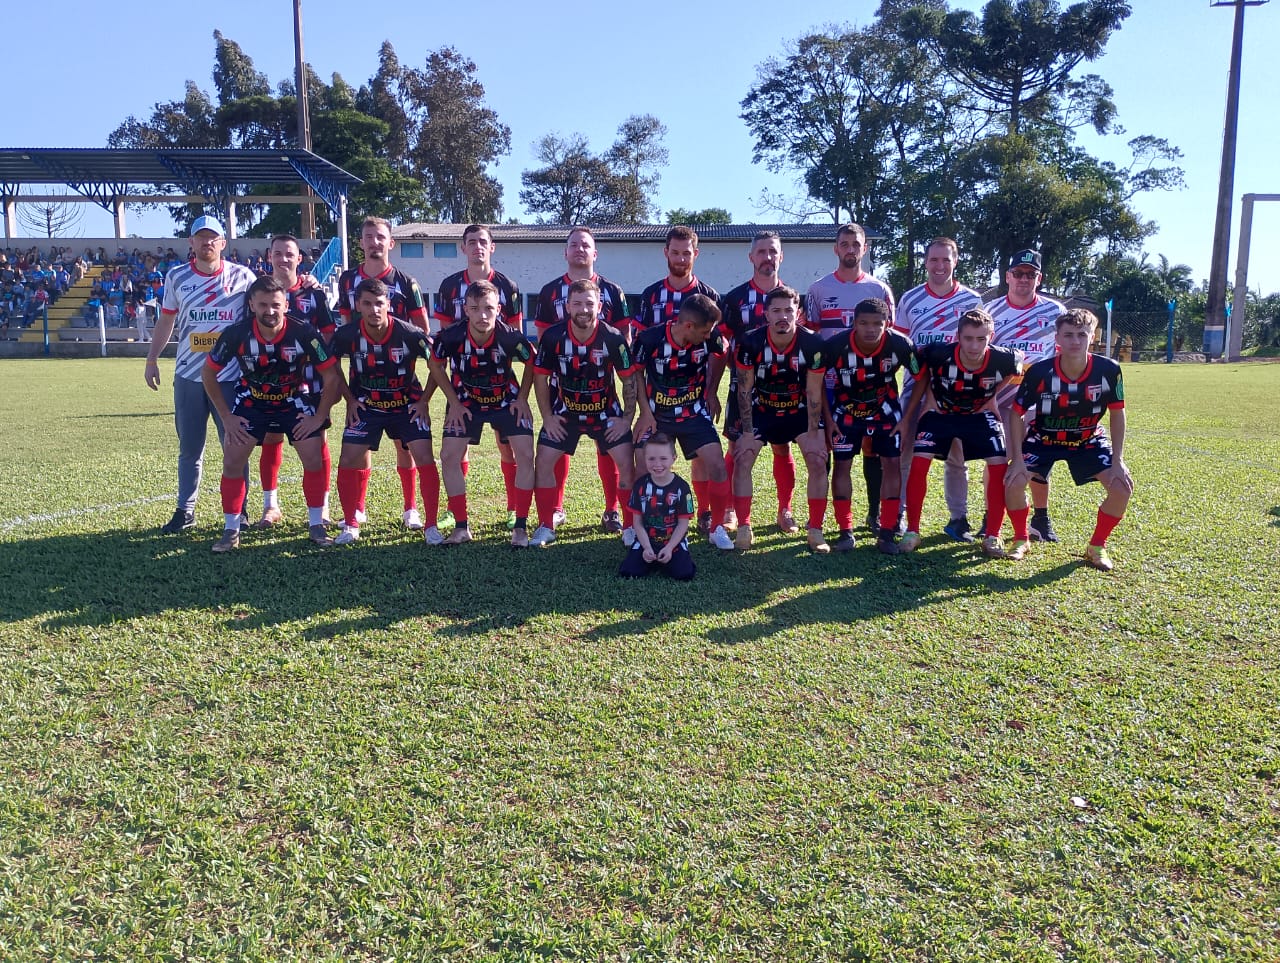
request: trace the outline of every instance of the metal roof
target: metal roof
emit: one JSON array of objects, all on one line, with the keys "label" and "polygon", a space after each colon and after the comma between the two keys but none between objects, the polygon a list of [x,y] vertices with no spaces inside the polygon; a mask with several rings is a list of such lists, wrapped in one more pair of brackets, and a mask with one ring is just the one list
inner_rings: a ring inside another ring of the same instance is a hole
[{"label": "metal roof", "polygon": [[[834,241],[836,225],[807,223],[775,224],[749,224],[712,225],[691,224],[701,241],[714,240],[750,241],[759,231],[776,231],[784,241]],[[664,242],[671,225],[591,225],[591,230],[598,241],[623,242]],[[570,225],[504,225],[496,224],[489,226],[495,241],[542,241],[563,243]],[[410,223],[394,227],[391,234],[398,240],[426,239],[461,240],[466,224]],[[881,236],[868,228],[868,239],[877,239]]]}]

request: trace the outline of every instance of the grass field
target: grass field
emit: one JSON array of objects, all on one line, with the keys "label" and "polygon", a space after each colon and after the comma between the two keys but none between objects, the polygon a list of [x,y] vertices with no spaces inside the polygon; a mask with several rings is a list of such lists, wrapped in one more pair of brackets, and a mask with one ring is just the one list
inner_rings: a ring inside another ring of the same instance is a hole
[{"label": "grass field", "polygon": [[[1127,373],[1134,503],[1112,542],[1118,571],[1106,576],[1079,565],[1100,492],[1057,484],[1053,507],[1064,542],[1016,563],[986,560],[941,536],[941,492],[931,491],[921,551],[886,559],[867,542],[849,557],[817,558],[760,523],[760,546],[743,556],[694,545],[700,576],[690,585],[618,582],[619,543],[593,531],[600,511],[593,456],[575,460],[567,535],[549,550],[514,553],[494,527],[463,549],[432,549],[397,529],[399,488],[386,452],[376,464],[363,540],[351,549],[314,550],[306,543],[297,461],[285,456],[285,530],[247,534],[240,552],[216,558],[218,457],[211,447],[198,530],[189,537],[154,534],[172,510],[175,476],[170,394],[146,391],[138,360],[0,362],[0,958],[7,960],[157,960],[1275,960],[1280,957],[1280,612],[1280,421],[1276,366],[1132,366]],[[490,447],[473,456],[473,518],[498,521],[500,477]],[[757,522],[772,518],[773,500],[757,496]]]}]

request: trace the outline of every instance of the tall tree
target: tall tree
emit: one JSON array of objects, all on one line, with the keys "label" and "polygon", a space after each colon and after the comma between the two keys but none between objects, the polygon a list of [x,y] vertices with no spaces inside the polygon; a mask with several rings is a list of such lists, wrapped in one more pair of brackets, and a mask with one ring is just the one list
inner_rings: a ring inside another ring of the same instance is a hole
[{"label": "tall tree", "polygon": [[666,223],[672,225],[680,224],[691,225],[728,225],[732,223],[732,216],[728,210],[716,207],[698,210],[678,208],[667,211],[666,216]]},{"label": "tall tree", "polygon": [[631,115],[617,128],[618,139],[605,155],[603,159],[620,183],[619,188],[625,187],[624,203],[615,220],[621,223],[637,224],[649,221],[658,212],[655,198],[660,177],[660,170],[668,163],[669,153],[663,143],[667,128],[657,117],[646,115]]},{"label": "tall tree", "polygon": [[585,136],[574,133],[566,137],[553,133],[544,135],[534,146],[534,155],[543,167],[522,172],[523,189],[519,192],[520,203],[542,223],[569,224],[598,224],[618,222],[631,200],[629,182],[617,177],[605,159],[591,153]]},{"label": "tall tree", "polygon": [[384,122],[389,129],[384,139],[385,154],[393,165],[407,171],[411,169],[409,153],[413,126],[406,105],[406,98],[403,91],[405,72],[390,41],[384,41],[380,47],[377,70],[366,86],[361,88],[356,100],[357,109]]},{"label": "tall tree", "polygon": [[252,60],[236,42],[225,37],[219,29],[213,32],[215,43],[215,60],[213,78],[220,105],[225,105],[237,100],[255,96],[270,96],[271,90],[267,76],[255,68]]}]

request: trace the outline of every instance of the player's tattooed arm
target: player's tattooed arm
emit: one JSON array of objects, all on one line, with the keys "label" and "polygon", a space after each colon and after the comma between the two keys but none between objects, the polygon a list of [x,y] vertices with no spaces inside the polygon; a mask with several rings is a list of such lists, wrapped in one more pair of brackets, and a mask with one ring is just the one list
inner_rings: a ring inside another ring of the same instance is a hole
[{"label": "player's tattooed arm", "polygon": [[624,416],[629,424],[634,420],[639,396],[639,375],[634,373],[622,378],[622,396]]},{"label": "player's tattooed arm", "polygon": [[755,380],[755,368],[739,368],[738,373],[737,392],[741,431],[743,435],[750,435],[754,434],[752,402],[752,396]]}]

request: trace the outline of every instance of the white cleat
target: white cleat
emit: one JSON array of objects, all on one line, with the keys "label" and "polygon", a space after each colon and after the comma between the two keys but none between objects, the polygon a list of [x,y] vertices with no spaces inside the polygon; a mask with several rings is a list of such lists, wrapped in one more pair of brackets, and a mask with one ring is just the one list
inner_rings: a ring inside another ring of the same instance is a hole
[{"label": "white cleat", "polygon": [[556,534],[554,529],[543,526],[539,526],[535,531],[528,544],[532,547],[542,548],[552,544],[556,539]]},{"label": "white cleat", "polygon": [[444,537],[437,526],[431,526],[424,529],[423,534],[425,543],[429,545],[440,545],[444,543]]},{"label": "white cleat", "polygon": [[353,544],[360,539],[360,529],[356,527],[347,526],[338,534],[334,540],[334,545],[348,545]]},{"label": "white cleat", "polygon": [[713,530],[708,537],[710,544],[716,548],[725,551],[733,551],[735,547],[734,542],[725,529],[723,525],[719,525]]},{"label": "white cleat", "polygon": [[405,511],[402,516],[402,521],[405,528],[410,531],[421,531],[425,527],[421,516],[418,509],[414,508]]}]

